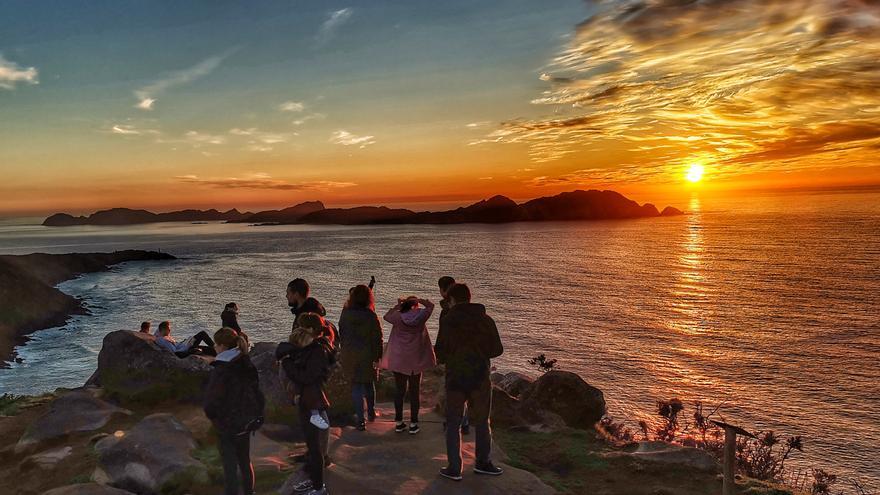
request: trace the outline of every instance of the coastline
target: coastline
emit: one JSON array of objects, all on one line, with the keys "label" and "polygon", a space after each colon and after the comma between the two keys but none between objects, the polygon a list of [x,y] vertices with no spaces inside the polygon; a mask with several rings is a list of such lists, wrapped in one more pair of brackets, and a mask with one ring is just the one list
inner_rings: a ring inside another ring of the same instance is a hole
[{"label": "coastline", "polygon": [[172,255],[153,251],[126,250],[109,253],[48,254],[39,253],[24,255],[0,255],[0,368],[5,368],[15,357],[15,347],[28,341],[28,335],[37,331],[65,324],[71,316],[88,312],[79,299],[64,293],[56,288],[57,284],[77,277],[83,274],[105,271],[118,264],[133,261],[156,261],[177,259]]}]

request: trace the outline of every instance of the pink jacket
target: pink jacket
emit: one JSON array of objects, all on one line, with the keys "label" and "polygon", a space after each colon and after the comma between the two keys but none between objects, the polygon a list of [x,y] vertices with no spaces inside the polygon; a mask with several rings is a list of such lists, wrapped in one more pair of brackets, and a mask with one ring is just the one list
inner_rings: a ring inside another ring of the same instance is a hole
[{"label": "pink jacket", "polygon": [[433,312],[434,304],[428,303],[425,307],[403,313],[396,307],[392,308],[385,314],[384,319],[392,324],[392,328],[382,363],[384,368],[392,371],[409,375],[421,373],[436,366],[436,359],[431,341],[426,326],[426,322]]}]

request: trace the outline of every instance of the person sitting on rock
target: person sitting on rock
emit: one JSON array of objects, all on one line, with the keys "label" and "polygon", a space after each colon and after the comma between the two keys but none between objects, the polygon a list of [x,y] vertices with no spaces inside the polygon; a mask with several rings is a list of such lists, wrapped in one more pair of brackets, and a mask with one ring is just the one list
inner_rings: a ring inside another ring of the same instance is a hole
[{"label": "person sitting on rock", "polygon": [[301,313],[298,318],[288,341],[280,343],[276,350],[276,356],[288,378],[294,383],[299,394],[297,402],[300,422],[306,440],[307,456],[305,468],[308,478],[294,487],[295,493],[307,493],[311,495],[322,495],[327,493],[324,485],[323,472],[325,466],[324,451],[321,444],[321,435],[329,429],[329,420],[326,412],[330,405],[324,390],[325,383],[336,360],[336,352],[333,345],[326,336],[326,322],[318,313]]},{"label": "person sitting on rock", "polygon": [[164,321],[159,324],[158,329],[155,334],[155,342],[162,349],[175,353],[178,357],[183,358],[195,354],[199,354],[211,356],[217,355],[214,349],[214,343],[210,336],[205,331],[201,331],[195,335],[179,343],[171,336],[171,325],[170,321]]},{"label": "person sitting on rock", "polygon": [[435,346],[435,350],[438,361],[446,366],[445,388],[446,392],[446,435],[448,466],[440,470],[441,476],[457,481],[462,479],[461,437],[460,428],[465,403],[475,432],[476,453],[475,474],[500,475],[503,471],[490,461],[491,441],[490,421],[492,385],[490,379],[490,360],[502,354],[503,348],[495,322],[487,315],[484,305],[471,303],[471,292],[465,284],[456,284],[449,288],[450,310],[441,320]]},{"label": "person sitting on rock", "polygon": [[141,323],[139,333],[150,334],[151,330],[151,322],[149,321],[145,321]]},{"label": "person sitting on rock", "polygon": [[403,404],[408,392],[410,405],[410,415],[409,434],[419,433],[420,385],[423,372],[436,366],[436,360],[426,324],[434,309],[434,304],[428,300],[412,296],[405,298],[400,298],[397,304],[385,314],[384,319],[393,325],[382,365],[394,373],[396,392],[394,397],[396,432],[400,433],[407,431],[407,427],[403,420]]},{"label": "person sitting on rock", "polygon": [[250,435],[263,424],[265,398],[260,388],[258,371],[248,356],[248,342],[234,329],[223,327],[214,334],[216,358],[211,364],[212,368],[205,391],[204,410],[217,432],[219,439],[218,445],[224,472],[224,495],[238,495],[240,485],[245,495],[255,494],[254,470],[250,458]]},{"label": "person sitting on rock", "polygon": [[226,305],[221,313],[221,319],[222,327],[231,328],[247,340],[249,345],[249,337],[242,329],[238,320],[239,308],[236,302],[231,302]]}]

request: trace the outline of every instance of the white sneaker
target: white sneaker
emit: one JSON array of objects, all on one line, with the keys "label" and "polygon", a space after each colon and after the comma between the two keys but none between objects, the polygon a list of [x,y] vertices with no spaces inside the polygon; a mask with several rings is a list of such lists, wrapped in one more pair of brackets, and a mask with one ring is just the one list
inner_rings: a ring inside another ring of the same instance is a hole
[{"label": "white sneaker", "polygon": [[329,428],[329,423],[325,420],[323,416],[319,414],[313,414],[310,418],[310,423],[321,430],[325,430]]}]

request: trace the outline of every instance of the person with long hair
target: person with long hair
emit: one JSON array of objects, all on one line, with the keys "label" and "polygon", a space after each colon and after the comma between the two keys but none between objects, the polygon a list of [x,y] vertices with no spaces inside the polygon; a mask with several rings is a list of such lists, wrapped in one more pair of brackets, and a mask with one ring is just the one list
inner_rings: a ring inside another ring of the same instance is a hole
[{"label": "person with long hair", "polygon": [[362,431],[366,429],[364,405],[366,401],[367,419],[371,422],[375,421],[377,414],[375,410],[375,383],[378,378],[378,362],[382,356],[383,348],[381,323],[375,312],[375,304],[372,290],[366,285],[358,285],[349,290],[349,298],[341,314],[339,322],[339,333],[341,352],[340,361],[346,377],[351,383],[351,390],[357,423],[357,429]]},{"label": "person with long hair", "polygon": [[320,438],[328,431],[329,421],[326,412],[330,405],[324,390],[324,386],[336,361],[335,347],[328,337],[328,326],[323,317],[316,313],[303,313],[298,316],[293,330],[287,342],[282,342],[275,352],[287,377],[294,383],[299,395],[297,402],[300,422],[306,441],[307,452],[305,470],[308,478],[294,487],[295,492],[316,495],[326,494],[323,472],[325,467],[324,451]]},{"label": "person with long hair", "polygon": [[423,372],[436,366],[436,359],[426,324],[434,309],[434,305],[431,301],[413,296],[398,299],[398,303],[385,314],[384,319],[393,325],[389,338],[386,357],[387,363],[386,367],[394,373],[396,389],[394,404],[395,410],[396,431],[401,433],[407,431],[407,427],[403,419],[403,401],[408,394],[410,405],[410,424],[408,429],[410,434],[419,433],[420,385]]},{"label": "person with long hair", "polygon": [[214,346],[217,356],[211,364],[212,368],[205,391],[204,412],[211,421],[218,435],[218,445],[224,472],[224,494],[237,495],[240,485],[245,495],[253,495],[255,486],[254,471],[250,459],[250,437],[263,423],[265,400],[259,386],[258,371],[249,358],[247,341],[234,329],[223,327],[214,334]]}]

